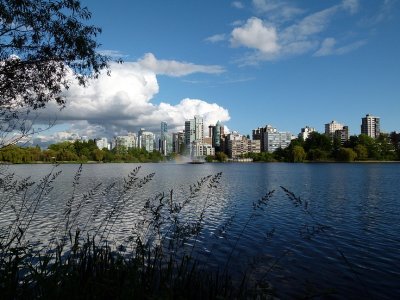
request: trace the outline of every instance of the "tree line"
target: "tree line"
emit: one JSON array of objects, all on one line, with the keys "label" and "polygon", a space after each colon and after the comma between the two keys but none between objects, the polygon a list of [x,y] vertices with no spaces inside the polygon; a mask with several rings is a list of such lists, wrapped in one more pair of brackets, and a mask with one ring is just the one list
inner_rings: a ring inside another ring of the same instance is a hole
[{"label": "tree line", "polygon": [[257,153],[249,153],[241,156],[247,158],[253,158],[254,161],[262,161],[266,162],[277,161],[293,162],[314,161],[343,161],[347,162],[352,161],[391,161],[400,160],[400,134],[393,132],[389,134],[382,133],[379,137],[375,139],[364,134],[350,136],[349,140],[343,143],[338,139],[332,139],[328,136],[324,134],[312,132],[306,140],[299,138],[292,140],[290,145],[284,149],[280,148],[272,153],[265,152]]},{"label": "tree line", "polygon": [[0,161],[12,163],[50,162],[86,162],[90,161],[103,162],[137,162],[141,163],[148,162],[158,162],[163,160],[161,153],[157,151],[149,152],[142,148],[128,148],[121,146],[117,147],[111,150],[105,148],[101,149],[98,148],[94,140],[82,141],[76,140],[78,141],[72,142],[66,141],[50,145],[46,150],[42,150],[39,146],[31,147],[24,147],[13,145],[0,149]]}]

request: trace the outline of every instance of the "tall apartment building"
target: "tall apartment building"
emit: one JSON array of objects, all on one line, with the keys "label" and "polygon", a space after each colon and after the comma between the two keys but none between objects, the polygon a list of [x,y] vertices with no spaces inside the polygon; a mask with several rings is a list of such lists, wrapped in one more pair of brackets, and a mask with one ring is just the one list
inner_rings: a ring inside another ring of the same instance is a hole
[{"label": "tall apartment building", "polygon": [[177,132],[172,134],[172,151],[175,153],[182,153],[185,147],[185,137],[184,132]]},{"label": "tall apartment building", "polygon": [[161,154],[166,155],[172,152],[172,138],[170,134],[168,132],[168,126],[166,122],[161,122],[160,137],[158,141],[158,149]]},{"label": "tall apartment building", "polygon": [[224,126],[219,122],[221,121],[217,121],[216,125],[210,125],[209,128],[209,136],[212,140],[212,145],[215,149],[216,151],[220,151],[222,150],[221,139],[224,134]]},{"label": "tall apartment building", "polygon": [[312,132],[316,132],[315,128],[307,126],[303,127],[305,128],[301,128],[301,132],[299,133],[298,137],[303,139],[305,141],[309,136]]},{"label": "tall apartment building", "polygon": [[129,148],[133,148],[137,147],[137,139],[136,134],[132,133],[128,133],[128,135],[124,136],[119,136],[115,137],[114,143],[115,147],[122,147],[126,149],[124,150],[128,150]]},{"label": "tall apartment building", "polygon": [[380,133],[380,118],[378,117],[373,116],[369,114],[367,114],[366,117],[362,118],[361,130],[361,134],[365,134],[373,138],[375,138],[379,137]]},{"label": "tall apartment building", "polygon": [[188,147],[192,142],[197,141],[203,141],[204,135],[204,131],[203,118],[199,116],[195,116],[194,119],[192,119],[185,121],[185,143]]},{"label": "tall apartment building", "polygon": [[348,126],[346,126],[333,120],[329,123],[325,124],[325,134],[331,138],[332,140],[335,138],[340,140],[342,144],[349,139],[349,130]]},{"label": "tall apartment building", "polygon": [[344,126],[343,124],[337,122],[337,121],[334,120],[329,123],[325,124],[325,134],[328,135],[333,136],[336,130],[342,130]]},{"label": "tall apartment building", "polygon": [[193,119],[185,121],[185,142],[186,148],[189,152],[191,156],[193,156],[192,149],[193,151],[192,144],[192,143],[196,141],[197,142],[203,143],[204,135],[204,127],[203,118],[197,115]]},{"label": "tall apartment building", "polygon": [[149,152],[153,152],[154,149],[155,137],[154,133],[147,131],[141,131],[141,133],[139,139],[140,143],[140,147],[145,149],[145,150]]},{"label": "tall apartment building", "polygon": [[104,137],[102,138],[95,139],[96,146],[100,149],[104,149],[105,148],[109,150],[110,150],[110,146],[108,142],[107,138]]},{"label": "tall apartment building", "polygon": [[289,146],[292,139],[292,134],[289,132],[281,132],[277,131],[277,129],[270,125],[266,125],[265,127],[260,127],[252,131],[253,140],[260,140],[261,146],[261,151],[268,152],[272,153],[279,148],[283,149]]}]

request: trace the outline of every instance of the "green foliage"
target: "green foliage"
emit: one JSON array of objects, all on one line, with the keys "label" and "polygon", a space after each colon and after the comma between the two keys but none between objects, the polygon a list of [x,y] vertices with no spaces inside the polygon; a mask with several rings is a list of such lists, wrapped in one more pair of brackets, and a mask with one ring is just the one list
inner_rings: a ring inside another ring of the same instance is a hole
[{"label": "green foliage", "polygon": [[323,150],[316,148],[318,149],[312,149],[308,151],[307,155],[307,159],[311,161],[327,161],[329,156],[329,152]]},{"label": "green foliage", "polygon": [[337,155],[337,159],[340,161],[347,162],[351,162],[355,160],[357,156],[357,154],[353,149],[349,148],[340,148]]},{"label": "green foliage", "polygon": [[321,134],[316,132],[312,132],[309,136],[304,143],[304,148],[306,152],[307,152],[311,150],[318,149],[324,152],[330,153],[332,150],[332,146],[333,148],[332,142],[330,138],[324,134]]},{"label": "green foliage", "polygon": [[205,161],[208,162],[213,162],[214,158],[214,156],[210,155],[209,155],[205,157]]},{"label": "green foliage", "polygon": [[220,162],[226,162],[228,158],[228,156],[223,152],[217,152],[215,155],[215,159]]},{"label": "green foliage", "polygon": [[29,107],[35,109],[45,106],[47,102],[54,100],[61,105],[65,105],[65,99],[61,94],[62,88],[68,88],[70,83],[65,76],[70,68],[81,85],[85,84],[88,78],[96,77],[102,69],[106,68],[109,58],[98,53],[99,45],[95,39],[102,29],[88,24],[91,14],[86,7],[81,6],[80,1],[74,0],[62,0],[56,1],[46,0],[38,1],[18,0],[1,0],[0,5],[0,37],[1,41],[0,54],[0,79],[1,108]]},{"label": "green foliage", "polygon": [[272,162],[276,161],[272,153],[265,152],[255,153],[250,152],[241,156],[244,158],[249,158],[253,159],[254,162]]},{"label": "green foliage", "polygon": [[207,162],[211,162],[215,161],[220,162],[226,162],[228,160],[228,156],[223,152],[218,152],[213,156],[209,155],[205,157],[205,161]]},{"label": "green foliage", "polygon": [[47,150],[41,151],[40,147],[19,147],[14,145],[0,149],[0,161],[15,163],[28,163],[41,161],[46,162],[53,162],[57,161],[62,162],[86,162],[90,161],[105,162],[134,162],[132,163],[158,162],[163,161],[164,158],[159,151],[148,152],[144,149],[134,148],[126,150],[121,153],[120,149],[114,149],[111,151],[104,149],[100,150],[92,139],[88,141],[62,142],[50,145]]},{"label": "green foliage", "polygon": [[394,132],[390,134],[381,134],[376,140],[366,135],[352,136],[341,147],[340,140],[336,139],[332,141],[325,135],[314,132],[304,141],[297,139],[292,140],[290,145],[285,149],[279,149],[273,153],[275,159],[281,161],[300,162],[306,159],[309,161],[331,161],[335,159],[339,161],[353,161],[356,159],[361,161],[368,160],[400,160],[400,136]]},{"label": "green foliage", "polygon": [[354,148],[355,153],[356,151],[357,156],[357,160],[367,160],[368,158],[368,150],[365,146],[361,144],[357,144]]},{"label": "green foliage", "polygon": [[302,162],[304,161],[306,157],[306,153],[303,147],[298,145],[295,145],[291,151],[291,161],[294,162]]}]

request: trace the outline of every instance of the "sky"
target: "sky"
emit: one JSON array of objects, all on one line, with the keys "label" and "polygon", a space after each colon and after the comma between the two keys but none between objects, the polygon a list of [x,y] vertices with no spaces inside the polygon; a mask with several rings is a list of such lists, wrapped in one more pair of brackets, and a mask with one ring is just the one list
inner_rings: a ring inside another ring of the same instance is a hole
[{"label": "sky", "polygon": [[203,116],[206,127],[220,120],[229,130],[251,135],[251,130],[269,124],[281,131],[289,131],[297,135],[302,127],[309,126],[323,132],[325,123],[335,120],[348,126],[351,134],[359,134],[361,120],[367,113],[381,117],[381,128],[383,132],[400,131],[400,0],[311,0],[305,1],[283,0],[253,0],[241,1],[219,0],[159,0],[139,1],[119,0],[107,1],[81,0],[92,13],[91,23],[102,28],[102,34],[97,38],[101,44],[100,52],[124,60],[123,64],[111,63],[111,77],[104,74],[85,89],[73,84],[67,92],[67,107],[61,112],[51,104],[42,115],[42,119],[57,117],[57,125],[36,138],[43,141],[66,139],[77,135],[92,138],[137,132],[141,127],[158,133],[161,121],[167,121],[170,131],[183,129],[184,121],[197,114]]}]

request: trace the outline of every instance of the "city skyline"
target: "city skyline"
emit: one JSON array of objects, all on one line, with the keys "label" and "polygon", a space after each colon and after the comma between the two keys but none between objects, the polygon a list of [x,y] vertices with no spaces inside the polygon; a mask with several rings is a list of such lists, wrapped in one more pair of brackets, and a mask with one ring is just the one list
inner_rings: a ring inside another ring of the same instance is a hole
[{"label": "city skyline", "polygon": [[141,127],[151,130],[158,128],[161,121],[166,121],[172,130],[195,115],[203,115],[205,127],[219,120],[230,129],[249,135],[255,127],[271,124],[283,131],[298,133],[302,127],[310,126],[321,132],[327,122],[335,120],[348,126],[351,135],[360,133],[361,118],[369,113],[381,117],[381,132],[400,131],[398,118],[400,87],[400,39],[398,35],[399,2],[385,0],[366,3],[354,0],[310,1],[303,3],[292,1],[266,1],[262,0],[244,1],[170,1],[134,2],[115,0],[112,6],[90,0],[83,2],[92,13],[92,22],[104,29],[98,40],[103,44],[101,51],[114,57],[121,57],[125,62],[121,65],[111,64],[112,77],[102,76],[85,90],[72,86],[67,93],[68,99],[67,107],[59,113],[53,106],[41,115],[41,120],[47,120],[55,115],[59,123],[43,135],[43,139],[67,137],[74,133],[93,136],[111,136],[137,130]]}]

